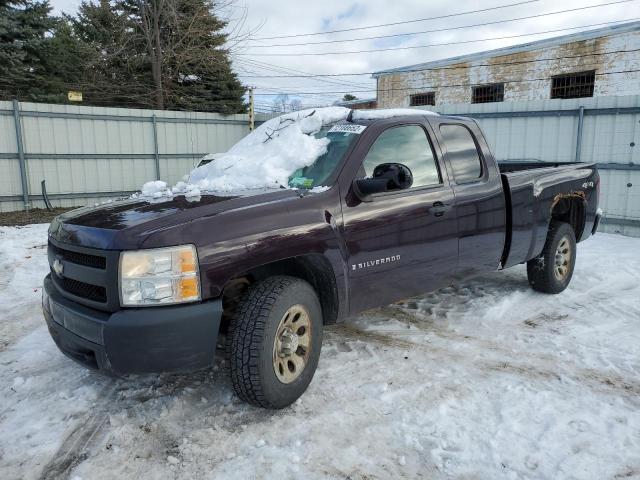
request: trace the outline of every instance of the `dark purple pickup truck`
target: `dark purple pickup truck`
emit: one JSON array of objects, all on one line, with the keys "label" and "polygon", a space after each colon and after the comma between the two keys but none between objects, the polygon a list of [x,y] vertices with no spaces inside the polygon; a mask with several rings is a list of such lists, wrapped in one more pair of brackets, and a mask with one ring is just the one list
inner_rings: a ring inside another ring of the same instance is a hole
[{"label": "dark purple pickup truck", "polygon": [[476,122],[467,118],[432,115],[407,115],[361,120],[347,119],[321,128],[314,136],[328,139],[327,151],[312,164],[292,174],[288,188],[226,196],[204,195],[197,201],[179,196],[160,202],[131,199],[62,214],[52,222],[49,232],[48,254],[51,271],[44,281],[43,310],[51,335],[62,352],[90,368],[113,374],[194,370],[212,365],[220,333],[226,337],[233,387],[240,398],[262,407],[281,408],[295,401],[307,388],[318,364],[324,324],[333,324],[359,312],[450,285],[465,278],[527,262],[528,281],[536,291],[561,293],[571,280],[576,258],[576,244],[596,232],[600,216],[598,209],[599,176],[594,164],[515,162],[497,165]]}]

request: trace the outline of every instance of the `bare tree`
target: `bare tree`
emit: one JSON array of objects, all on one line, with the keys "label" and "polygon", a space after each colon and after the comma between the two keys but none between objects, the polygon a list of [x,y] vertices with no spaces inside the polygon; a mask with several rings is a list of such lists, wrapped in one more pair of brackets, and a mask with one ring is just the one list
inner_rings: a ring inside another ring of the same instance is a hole
[{"label": "bare tree", "polygon": [[151,71],[155,89],[155,100],[157,109],[164,109],[163,83],[162,79],[163,47],[161,40],[161,30],[164,22],[160,20],[162,19],[165,7],[170,2],[163,0],[136,0],[136,4],[138,8],[140,20],[140,27],[151,65]]},{"label": "bare tree", "polygon": [[290,105],[290,110],[293,111],[298,111],[303,109],[302,101],[298,98],[296,98],[292,100],[291,101],[289,105]]},{"label": "bare tree", "polygon": [[291,110],[289,110],[289,95],[285,93],[286,94],[280,94],[276,96],[273,102],[273,108],[274,112],[279,112],[286,113]]}]

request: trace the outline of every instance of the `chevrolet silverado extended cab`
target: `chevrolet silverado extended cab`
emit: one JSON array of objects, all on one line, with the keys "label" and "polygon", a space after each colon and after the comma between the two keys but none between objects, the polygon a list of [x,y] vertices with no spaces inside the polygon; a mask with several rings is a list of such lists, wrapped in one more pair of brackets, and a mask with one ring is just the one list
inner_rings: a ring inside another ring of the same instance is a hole
[{"label": "chevrolet silverado extended cab", "polygon": [[266,408],[281,408],[295,401],[308,387],[319,360],[323,325],[339,322],[349,315],[443,287],[474,275],[526,263],[530,285],[540,292],[559,293],[570,283],[576,259],[576,244],[596,232],[600,216],[598,205],[599,176],[595,165],[580,163],[497,163],[478,125],[473,119],[425,114],[349,117],[312,133],[329,145],[313,164],[292,173],[288,187],[240,194],[204,194],[195,200],[179,195],[159,201],[136,198],[69,212],[57,217],[49,228],[48,255],[51,273],[44,279],[43,310],[51,334],[62,353],[90,368],[113,374],[195,370],[212,365],[220,333],[226,337],[233,388],[241,399]]}]

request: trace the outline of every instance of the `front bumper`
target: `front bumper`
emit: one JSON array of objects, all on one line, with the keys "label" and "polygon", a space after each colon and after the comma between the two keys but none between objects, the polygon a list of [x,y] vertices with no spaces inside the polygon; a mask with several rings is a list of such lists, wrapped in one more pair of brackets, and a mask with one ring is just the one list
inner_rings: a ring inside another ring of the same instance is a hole
[{"label": "front bumper", "polygon": [[222,301],[218,300],[194,304],[171,306],[123,309],[113,313],[105,312],[89,308],[69,300],[58,292],[49,275],[44,279],[43,298],[43,313],[51,335],[59,349],[70,358],[90,368],[112,375],[177,371],[191,371],[211,365],[214,359],[222,312]]}]

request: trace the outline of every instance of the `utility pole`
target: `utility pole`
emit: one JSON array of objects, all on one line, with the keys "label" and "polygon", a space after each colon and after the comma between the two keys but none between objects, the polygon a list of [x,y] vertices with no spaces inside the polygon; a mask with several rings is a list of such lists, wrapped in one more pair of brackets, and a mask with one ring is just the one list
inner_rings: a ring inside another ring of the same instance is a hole
[{"label": "utility pole", "polygon": [[255,127],[255,122],[254,101],[254,87],[252,86],[250,87],[249,88],[249,125],[250,131],[253,131]]}]

